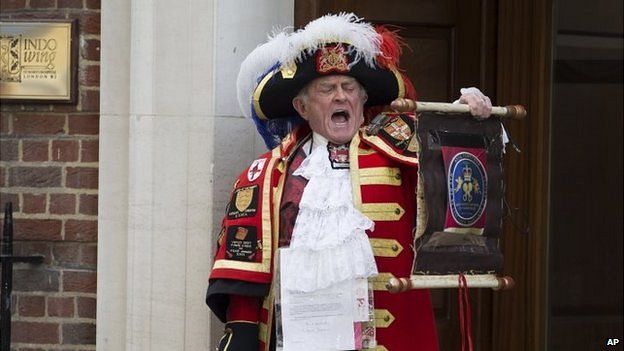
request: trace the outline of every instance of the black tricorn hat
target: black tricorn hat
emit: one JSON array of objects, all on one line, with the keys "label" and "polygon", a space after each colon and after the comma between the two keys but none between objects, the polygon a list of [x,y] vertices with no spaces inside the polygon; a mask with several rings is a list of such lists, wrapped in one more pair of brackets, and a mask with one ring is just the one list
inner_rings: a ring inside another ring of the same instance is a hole
[{"label": "black tricorn hat", "polygon": [[343,13],[336,15],[326,15],[311,22],[304,28],[290,34],[279,33],[250,53],[241,66],[237,83],[238,96],[240,107],[245,115],[254,119],[257,124],[262,121],[281,119],[298,116],[291,102],[306,84],[319,77],[336,74],[352,76],[366,89],[368,98],[365,106],[375,106],[386,105],[395,99],[401,97],[415,98],[413,87],[407,78],[399,71],[398,60],[401,53],[401,40],[395,33],[383,27],[375,27],[350,13]]}]

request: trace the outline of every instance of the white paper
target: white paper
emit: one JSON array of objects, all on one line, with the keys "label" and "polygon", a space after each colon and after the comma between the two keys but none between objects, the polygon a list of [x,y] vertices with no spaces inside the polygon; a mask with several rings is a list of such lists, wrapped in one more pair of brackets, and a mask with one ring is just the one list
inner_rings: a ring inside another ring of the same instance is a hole
[{"label": "white paper", "polygon": [[368,280],[364,278],[360,278],[355,280],[353,285],[354,303],[354,322],[365,322],[369,321],[369,299],[368,284]]},{"label": "white paper", "polygon": [[[328,288],[307,293],[292,291],[281,288],[281,309],[284,351],[351,350],[355,348],[354,321],[354,289],[352,280],[337,284]],[[290,250],[282,248],[280,252],[280,265],[285,266],[289,264]],[[282,276],[285,270],[280,268]]]}]

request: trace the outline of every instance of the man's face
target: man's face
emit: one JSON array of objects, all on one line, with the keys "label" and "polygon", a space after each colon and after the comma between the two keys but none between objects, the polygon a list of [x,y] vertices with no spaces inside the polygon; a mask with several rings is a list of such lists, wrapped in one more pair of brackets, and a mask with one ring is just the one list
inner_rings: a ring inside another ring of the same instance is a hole
[{"label": "man's face", "polygon": [[358,82],[352,77],[341,75],[334,75],[314,79],[307,87],[307,93],[293,99],[293,105],[298,112],[309,124],[312,130],[334,143],[343,144],[350,141],[364,121],[363,109],[366,98],[366,93]]}]

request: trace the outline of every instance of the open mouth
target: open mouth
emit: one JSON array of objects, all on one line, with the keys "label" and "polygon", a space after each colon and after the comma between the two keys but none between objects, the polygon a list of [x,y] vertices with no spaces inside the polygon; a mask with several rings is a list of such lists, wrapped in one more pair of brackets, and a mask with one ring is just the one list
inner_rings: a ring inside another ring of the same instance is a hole
[{"label": "open mouth", "polygon": [[332,122],[339,124],[342,124],[347,123],[350,117],[348,111],[341,109],[342,110],[337,110],[332,114],[331,118]]}]

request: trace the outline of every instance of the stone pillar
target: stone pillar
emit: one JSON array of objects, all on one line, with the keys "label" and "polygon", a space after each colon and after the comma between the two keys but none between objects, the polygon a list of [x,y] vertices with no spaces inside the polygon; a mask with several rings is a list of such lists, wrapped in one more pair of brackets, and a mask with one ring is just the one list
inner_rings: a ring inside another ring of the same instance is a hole
[{"label": "stone pillar", "polygon": [[[261,138],[257,133],[253,122],[242,115],[237,99],[236,90],[236,80],[241,63],[250,52],[260,44],[267,41],[267,35],[275,29],[292,27],[294,19],[294,0],[223,0],[216,3],[215,54],[215,81],[218,88],[215,92],[215,137],[214,174],[213,233],[217,234],[220,230],[221,222],[233,183],[244,168],[250,165],[253,160],[267,150]],[[212,322],[212,335],[215,342],[222,335],[223,327],[214,316]]]},{"label": "stone pillar", "polygon": [[204,303],[208,274],[212,263],[213,245],[232,182],[247,164],[263,151],[262,142],[257,138],[253,124],[242,117],[236,100],[235,83],[240,63],[251,50],[266,40],[266,34],[276,27],[292,25],[294,4],[292,0],[223,1],[183,0],[173,2],[145,0],[109,0],[102,3],[102,24],[99,216],[97,316],[97,351],[140,350],[206,350],[214,348],[221,330]]},{"label": "stone pillar", "polygon": [[102,53],[100,174],[98,284],[97,350],[207,350],[210,344],[209,314],[203,302],[211,258],[213,131],[214,116],[213,93],[214,2],[202,0],[184,0],[175,2],[140,0],[115,0],[102,2]]}]

